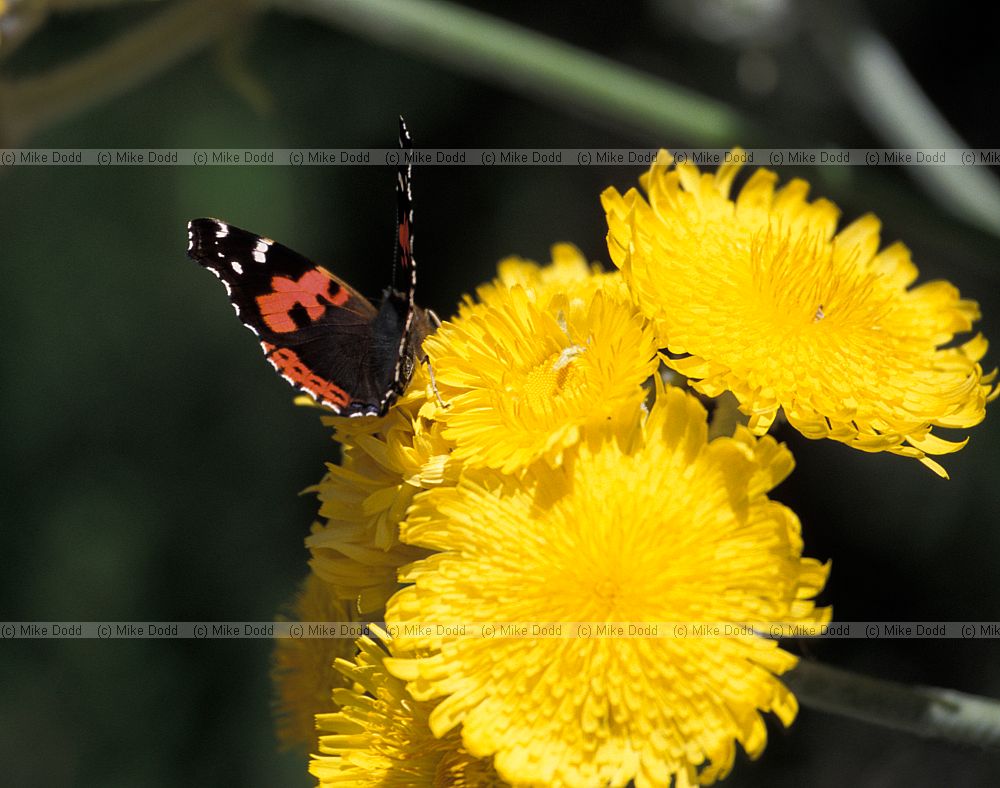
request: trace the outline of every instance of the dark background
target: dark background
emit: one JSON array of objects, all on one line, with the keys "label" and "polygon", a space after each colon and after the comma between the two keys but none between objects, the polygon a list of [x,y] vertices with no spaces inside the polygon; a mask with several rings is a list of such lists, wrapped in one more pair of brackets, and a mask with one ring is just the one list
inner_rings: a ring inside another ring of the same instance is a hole
[{"label": "dark background", "polygon": [[[392,171],[383,167],[241,167],[21,167],[0,169],[1,496],[3,621],[262,621],[272,619],[306,571],[304,540],[316,503],[296,493],[317,480],[336,450],[314,411],[298,408],[233,316],[216,281],[185,257],[187,219],[208,214],[268,235],[324,262],[363,292],[375,296],[388,281],[394,214]],[[190,148],[391,147],[399,113],[405,114],[418,147],[696,147],[704,140],[633,131],[631,124],[525,97],[445,66],[308,21],[273,12],[120,96],[8,144],[41,148]],[[269,642],[36,640],[0,644],[0,762],[5,784],[58,786],[309,785],[303,756],[277,754],[270,721]],[[774,494],[802,517],[807,555],[834,562],[824,599],[844,621],[1000,621],[999,434],[994,413],[964,451],[943,460],[953,479],[942,481],[915,462],[780,433],[796,454],[798,469]],[[807,4],[744,35],[712,36],[689,21],[689,3],[573,3],[536,12],[534,2],[504,3],[505,17],[718,99],[747,114],[766,130],[766,145],[890,146],[867,127],[827,57]],[[444,316],[509,253],[545,261],[552,242],[576,242],[588,258],[607,262],[600,190],[634,186],[642,168],[420,167],[414,177],[421,302]],[[789,732],[774,726],[767,751],[757,764],[740,757],[730,786],[989,784],[1000,772],[999,758],[805,710]],[[947,277],[983,306],[983,333],[999,341],[998,239],[947,214],[900,169],[790,169],[839,203],[848,219],[872,209],[884,220],[884,240],[904,239],[926,279]],[[994,103],[998,73],[993,30],[956,4],[875,2],[866,9],[942,112],[972,146],[1000,146]],[[851,641],[810,642],[809,653],[831,664],[878,676],[1000,697],[1000,650],[996,641]],[[158,10],[142,7],[56,16],[0,67],[10,84],[103,45]],[[771,90],[737,78],[748,56],[770,59],[778,79]],[[232,62],[258,91],[241,90],[232,76]]]}]

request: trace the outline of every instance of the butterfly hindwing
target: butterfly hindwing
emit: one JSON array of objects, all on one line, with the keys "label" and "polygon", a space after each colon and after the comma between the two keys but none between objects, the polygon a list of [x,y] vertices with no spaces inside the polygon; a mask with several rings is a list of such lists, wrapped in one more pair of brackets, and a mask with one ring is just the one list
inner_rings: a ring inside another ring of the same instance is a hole
[{"label": "butterfly hindwing", "polygon": [[399,283],[401,293],[412,308],[416,279],[416,270],[413,255],[412,165],[408,159],[413,148],[412,139],[404,120],[400,116],[399,127],[399,144],[401,151],[401,159],[397,169],[396,187],[397,217],[397,232],[395,261],[400,270],[398,275],[394,270],[393,279],[394,284]]},{"label": "butterfly hindwing", "polygon": [[380,313],[385,311],[391,306],[392,317],[401,321],[397,354],[393,374],[394,385],[401,394],[420,355],[421,342],[431,330],[427,313],[415,304],[416,264],[414,253],[414,218],[412,188],[412,165],[410,159],[413,143],[404,119],[399,117],[399,145],[402,155],[397,169],[396,186],[397,222],[395,265],[392,281],[400,283],[400,289],[391,288],[385,292]]}]

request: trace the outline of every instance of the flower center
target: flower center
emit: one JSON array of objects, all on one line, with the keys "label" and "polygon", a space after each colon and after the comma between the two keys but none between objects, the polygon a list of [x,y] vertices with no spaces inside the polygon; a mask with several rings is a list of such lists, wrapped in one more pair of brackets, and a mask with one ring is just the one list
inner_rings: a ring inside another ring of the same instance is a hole
[{"label": "flower center", "polygon": [[546,410],[550,408],[553,400],[582,388],[584,378],[574,360],[585,351],[581,346],[573,345],[551,355],[531,369],[524,379],[521,393],[524,403],[533,410]]},{"label": "flower center", "polygon": [[597,582],[593,588],[593,592],[596,599],[610,610],[613,610],[619,600],[620,590],[620,584],[613,579],[605,577]]}]

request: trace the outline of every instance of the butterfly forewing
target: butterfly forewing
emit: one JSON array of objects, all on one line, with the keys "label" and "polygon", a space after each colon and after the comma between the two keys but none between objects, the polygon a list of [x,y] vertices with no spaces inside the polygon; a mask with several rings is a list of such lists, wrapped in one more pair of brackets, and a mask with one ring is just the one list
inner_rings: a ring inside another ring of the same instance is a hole
[{"label": "butterfly forewing", "polygon": [[220,278],[241,321],[257,336],[269,361],[287,381],[322,404],[343,416],[383,415],[407,386],[423,339],[430,330],[426,312],[414,304],[416,273],[413,251],[413,219],[410,163],[407,154],[413,144],[401,117],[399,142],[404,154],[396,171],[397,233],[393,282],[399,286],[387,288],[377,309],[354,289],[320,265],[275,242],[216,219],[196,219],[189,223],[189,255]]},{"label": "butterfly forewing", "polygon": [[378,412],[384,392],[376,391],[370,353],[358,351],[371,346],[372,324],[378,312],[373,305],[345,282],[289,248],[216,219],[205,218],[189,222],[189,255],[223,281],[233,306],[244,325],[259,337],[262,348],[273,366],[287,381],[329,408],[344,414]]}]

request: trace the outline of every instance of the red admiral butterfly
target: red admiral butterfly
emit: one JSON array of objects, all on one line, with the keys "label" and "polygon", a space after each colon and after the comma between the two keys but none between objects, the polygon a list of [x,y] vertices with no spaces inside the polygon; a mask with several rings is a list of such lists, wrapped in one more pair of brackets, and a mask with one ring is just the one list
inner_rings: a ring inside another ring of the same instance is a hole
[{"label": "red admiral butterfly", "polygon": [[235,311],[246,327],[258,336],[267,359],[286,381],[340,415],[353,416],[384,415],[407,386],[416,363],[423,360],[421,342],[437,326],[436,316],[414,304],[416,269],[413,254],[413,219],[410,165],[407,154],[413,143],[401,117],[399,141],[403,154],[397,170],[397,214],[396,267],[402,268],[403,289],[386,288],[378,307],[328,270],[286,247],[216,219],[204,218],[190,221],[188,255],[223,281]]}]

